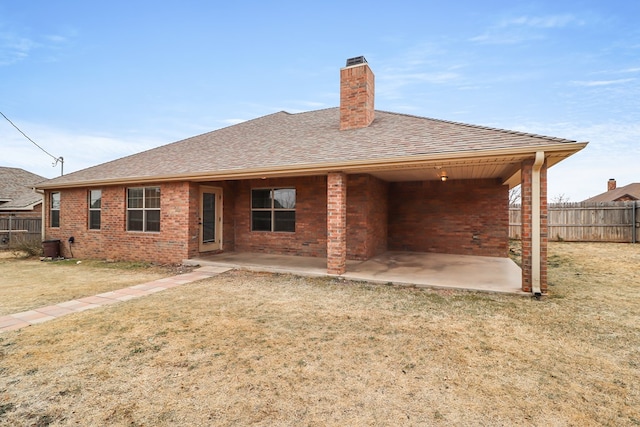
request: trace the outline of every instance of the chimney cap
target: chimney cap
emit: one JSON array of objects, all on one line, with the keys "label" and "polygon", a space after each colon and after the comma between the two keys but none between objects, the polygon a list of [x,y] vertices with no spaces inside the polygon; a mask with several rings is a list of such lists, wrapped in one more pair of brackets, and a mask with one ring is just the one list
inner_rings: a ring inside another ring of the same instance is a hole
[{"label": "chimney cap", "polygon": [[362,64],[367,63],[367,61],[365,57],[363,56],[357,56],[359,57],[355,57],[347,59],[346,63],[346,67]]}]

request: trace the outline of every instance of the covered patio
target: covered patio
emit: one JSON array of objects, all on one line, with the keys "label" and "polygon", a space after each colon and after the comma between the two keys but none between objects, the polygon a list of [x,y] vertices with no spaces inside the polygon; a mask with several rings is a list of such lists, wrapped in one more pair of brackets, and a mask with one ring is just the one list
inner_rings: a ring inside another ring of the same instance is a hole
[{"label": "covered patio", "polygon": [[316,277],[341,277],[345,279],[423,288],[435,288],[529,295],[521,290],[521,270],[511,259],[506,258],[414,252],[389,251],[365,261],[347,260],[346,273],[339,275],[331,275],[327,273],[327,258],[294,256],[244,252],[230,252],[204,256],[182,261],[187,265],[229,267],[253,271],[291,274]]}]

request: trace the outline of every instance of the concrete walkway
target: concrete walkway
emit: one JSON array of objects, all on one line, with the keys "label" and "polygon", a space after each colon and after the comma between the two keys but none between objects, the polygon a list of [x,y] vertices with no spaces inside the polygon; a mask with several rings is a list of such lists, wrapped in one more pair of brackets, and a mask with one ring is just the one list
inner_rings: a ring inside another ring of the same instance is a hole
[{"label": "concrete walkway", "polygon": [[227,267],[205,266],[188,273],[160,279],[150,282],[100,294],[69,301],[10,315],[0,316],[0,333],[7,331],[16,330],[28,326],[52,320],[65,315],[75,313],[141,297],[182,285],[214,276],[232,269]]}]

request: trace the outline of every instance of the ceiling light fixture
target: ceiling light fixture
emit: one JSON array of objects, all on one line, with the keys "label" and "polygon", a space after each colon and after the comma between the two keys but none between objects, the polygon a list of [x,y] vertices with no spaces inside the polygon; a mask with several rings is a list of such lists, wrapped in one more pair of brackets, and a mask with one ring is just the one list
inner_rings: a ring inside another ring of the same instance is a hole
[{"label": "ceiling light fixture", "polygon": [[440,174],[440,180],[444,182],[448,180],[448,176],[445,170],[442,170]]}]

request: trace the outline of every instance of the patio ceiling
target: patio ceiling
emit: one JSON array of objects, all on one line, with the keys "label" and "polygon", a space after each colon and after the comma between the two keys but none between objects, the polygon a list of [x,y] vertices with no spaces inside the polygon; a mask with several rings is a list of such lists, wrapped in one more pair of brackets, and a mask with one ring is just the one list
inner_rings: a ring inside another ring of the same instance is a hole
[{"label": "patio ceiling", "polygon": [[[521,165],[524,160],[533,158],[534,153],[496,156],[450,159],[443,159],[411,164],[401,164],[360,169],[359,172],[368,173],[388,182],[419,181],[436,181],[441,179],[441,175],[446,172],[447,179],[456,180],[479,179],[499,179],[510,188],[520,184],[520,173]],[[549,168],[574,153],[575,152],[549,152],[546,157]]]}]

